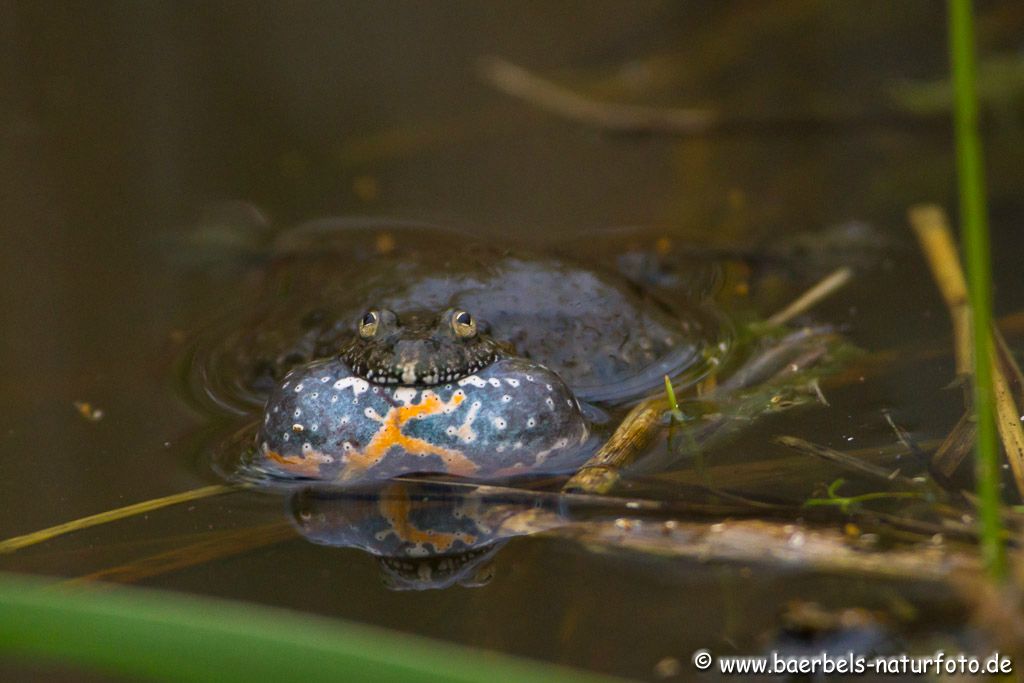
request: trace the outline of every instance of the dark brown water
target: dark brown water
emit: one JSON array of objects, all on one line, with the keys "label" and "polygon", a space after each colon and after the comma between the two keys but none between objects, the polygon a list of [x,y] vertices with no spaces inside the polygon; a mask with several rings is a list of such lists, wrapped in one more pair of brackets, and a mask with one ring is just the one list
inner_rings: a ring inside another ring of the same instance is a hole
[{"label": "dark brown water", "polygon": [[[924,199],[956,208],[950,134],[941,114],[910,118],[892,99],[902,83],[941,80],[946,72],[944,15],[936,2],[824,3],[789,0],[779,2],[426,4],[414,3],[213,6],[164,3],[0,4],[0,464],[1,538],[216,481],[201,453],[224,429],[184,400],[175,365],[191,335],[249,292],[247,252],[212,240],[210,209],[235,199],[259,208],[276,227],[320,216],[365,214],[431,220],[527,241],[625,225],[649,226],[676,240],[752,245],[855,220],[868,222],[892,243],[852,285],[816,310],[814,319],[844,326],[853,342],[868,350],[948,349],[949,321],[905,225],[905,207]],[[600,553],[554,538],[515,538],[499,554],[488,586],[416,593],[391,591],[381,584],[376,561],[360,551],[325,548],[290,538],[136,580],[145,585],[280,605],[638,678],[653,678],[658,661],[677,657],[688,679],[693,649],[746,654],[769,646],[788,600],[889,609],[910,602],[918,613],[902,634],[913,643],[955,642],[965,615],[951,602],[912,585],[667,560],[626,552]],[[711,455],[723,466],[781,456],[770,437],[790,433],[834,447],[877,447],[894,441],[881,410],[922,439],[944,436],[962,410],[949,355],[910,360],[828,394],[831,407],[772,416]],[[80,533],[0,559],[0,568],[74,578],[285,519],[281,497],[246,493],[207,500]],[[495,54],[617,101],[718,108],[740,119],[803,119],[800,125],[750,125],[707,137],[613,136],[550,116],[488,88],[477,75],[477,59]],[[1021,308],[1022,133],[1019,96],[1003,86],[987,121],[998,313]],[[978,19],[982,58],[1020,60],[1024,14],[1015,2],[986,2]],[[781,467],[749,490],[805,497],[832,478]],[[83,418],[74,402],[87,402],[104,413],[98,422]],[[219,210],[232,236],[246,212]]]}]

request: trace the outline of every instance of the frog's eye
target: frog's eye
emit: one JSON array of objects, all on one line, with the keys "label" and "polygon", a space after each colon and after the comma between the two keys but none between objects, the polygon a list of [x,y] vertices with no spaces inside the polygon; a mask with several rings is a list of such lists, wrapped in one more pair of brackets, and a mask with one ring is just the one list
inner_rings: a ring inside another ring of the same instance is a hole
[{"label": "frog's eye", "polygon": [[358,328],[359,335],[364,338],[370,338],[374,336],[378,328],[379,322],[379,314],[375,311],[369,311],[364,314],[359,323]]},{"label": "frog's eye", "polygon": [[477,324],[472,315],[465,311],[458,310],[453,313],[451,321],[452,326],[457,335],[464,338],[469,338],[474,336],[477,331]]}]

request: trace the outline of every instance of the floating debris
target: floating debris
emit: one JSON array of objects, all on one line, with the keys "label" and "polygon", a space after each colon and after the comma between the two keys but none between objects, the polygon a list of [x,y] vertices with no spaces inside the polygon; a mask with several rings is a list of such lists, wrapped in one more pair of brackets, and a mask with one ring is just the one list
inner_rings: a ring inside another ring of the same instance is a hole
[{"label": "floating debris", "polygon": [[99,422],[105,415],[104,410],[98,407],[94,407],[91,403],[83,401],[74,401],[73,405],[77,411],[82,417],[91,422]]}]

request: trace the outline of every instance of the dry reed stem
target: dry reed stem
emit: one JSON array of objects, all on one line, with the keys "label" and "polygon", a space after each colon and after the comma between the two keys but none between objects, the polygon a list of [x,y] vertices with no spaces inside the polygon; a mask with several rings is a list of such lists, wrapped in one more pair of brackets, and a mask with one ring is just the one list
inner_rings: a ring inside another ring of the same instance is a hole
[{"label": "dry reed stem", "polygon": [[688,134],[704,133],[719,121],[717,114],[708,110],[663,108],[598,102],[534,74],[524,68],[499,58],[482,59],[479,66],[480,74],[494,87],[509,95],[523,100],[541,109],[565,118],[612,131],[633,133],[657,131]]},{"label": "dry reed stem", "polygon": [[849,282],[854,272],[848,267],[841,267],[833,272],[810,288],[788,306],[770,317],[767,322],[770,326],[781,326],[786,324]]},{"label": "dry reed stem", "polygon": [[[948,309],[953,323],[957,373],[962,377],[971,374],[973,347],[970,328],[971,312],[967,296],[966,282],[946,215],[941,207],[934,205],[917,205],[908,210],[909,220],[920,242]],[[994,329],[993,334],[997,340],[994,353],[991,359],[998,431],[1020,495],[1024,498],[1024,430],[1021,425],[1021,414],[1007,375],[1016,383],[1021,382],[1021,374],[1015,363],[1002,352],[1005,345],[1000,333]]]},{"label": "dry reed stem", "polygon": [[971,374],[972,349],[970,320],[971,316],[966,282],[945,212],[940,206],[928,204],[912,206],[908,212],[909,220],[929,263],[935,280],[952,318],[957,375],[961,377]]},{"label": "dry reed stem", "polygon": [[992,362],[993,386],[995,396],[996,418],[997,427],[1017,486],[1018,493],[1024,498],[1024,430],[1021,425],[1021,414],[1000,363],[993,357]]},{"label": "dry reed stem", "polygon": [[865,577],[946,583],[959,576],[976,580],[982,569],[975,555],[939,547],[915,547],[904,550],[867,551],[850,543],[850,539],[836,529],[812,527],[796,523],[765,520],[727,520],[714,524],[676,520],[666,521],[620,520],[616,523],[580,524],[555,531],[558,537],[571,538],[593,549],[630,550],[673,558],[688,558],[704,562],[730,562]]},{"label": "dry reed stem", "polygon": [[667,401],[662,395],[644,400],[629,412],[609,439],[570,479],[561,490],[567,493],[587,493],[606,494],[619,482],[621,469],[634,461],[654,436],[663,413],[667,406]]},{"label": "dry reed stem", "polygon": [[59,583],[54,587],[62,589],[98,582],[131,583],[165,574],[275,544],[297,536],[293,527],[286,521],[279,521],[255,527],[209,533],[208,537],[184,546],[137,559],[122,565],[104,569]]},{"label": "dry reed stem", "polygon": [[849,471],[878,480],[891,486],[896,485],[905,489],[916,490],[922,488],[921,483],[900,474],[898,470],[889,470],[850,454],[807,441],[798,437],[788,436],[777,436],[774,441],[788,448],[829,461]]},{"label": "dry reed stem", "polygon": [[25,547],[41,543],[61,535],[145,513],[165,507],[238,490],[235,486],[213,485],[114,509],[47,528],[28,534],[0,541],[0,554],[10,553]]}]

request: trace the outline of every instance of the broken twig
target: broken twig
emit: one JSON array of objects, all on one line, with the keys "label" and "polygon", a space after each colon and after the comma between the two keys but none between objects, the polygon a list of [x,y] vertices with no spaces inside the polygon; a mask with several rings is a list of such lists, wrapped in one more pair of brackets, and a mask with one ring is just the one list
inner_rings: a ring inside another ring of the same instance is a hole
[{"label": "broken twig", "polygon": [[834,449],[820,445],[792,436],[779,436],[774,440],[785,447],[829,461],[847,470],[882,482],[890,486],[896,485],[902,488],[917,490],[922,488],[922,483],[902,475],[897,471],[891,471],[869,462]]},{"label": "broken twig", "polygon": [[773,326],[781,326],[789,323],[792,319],[801,314],[846,284],[852,278],[853,272],[849,267],[841,267],[814,285],[784,309],[776,313],[767,320],[767,324]]}]

